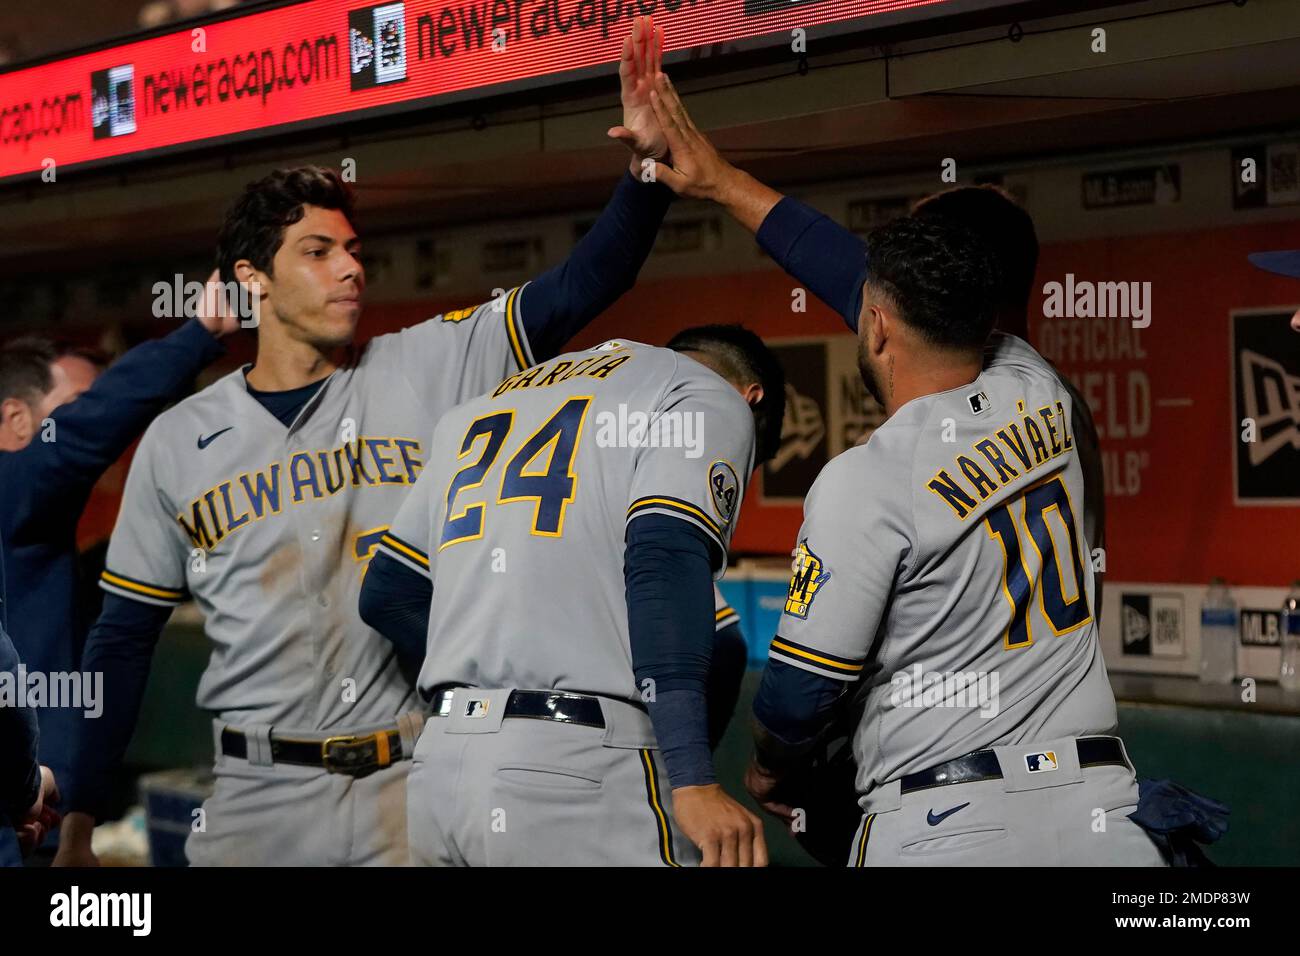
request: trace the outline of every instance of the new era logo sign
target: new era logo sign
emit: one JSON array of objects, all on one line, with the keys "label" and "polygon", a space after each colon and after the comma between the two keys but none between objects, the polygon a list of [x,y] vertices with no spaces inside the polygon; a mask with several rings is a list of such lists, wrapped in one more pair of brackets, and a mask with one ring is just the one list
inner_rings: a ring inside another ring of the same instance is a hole
[{"label": "new era logo sign", "polygon": [[1029,773],[1040,773],[1058,770],[1058,764],[1054,751],[1028,754],[1024,756],[1026,767]]},{"label": "new era logo sign", "polygon": [[967,398],[972,414],[977,415],[984,413],[991,407],[991,403],[986,393],[982,390],[975,393],[969,394]]}]

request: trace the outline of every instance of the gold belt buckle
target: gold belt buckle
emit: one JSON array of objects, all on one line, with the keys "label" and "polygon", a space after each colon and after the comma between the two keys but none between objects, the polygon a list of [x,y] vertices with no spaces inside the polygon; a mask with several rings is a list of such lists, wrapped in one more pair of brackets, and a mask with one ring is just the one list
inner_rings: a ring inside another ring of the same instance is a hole
[{"label": "gold belt buckle", "polygon": [[[362,736],[350,735],[332,736],[321,742],[322,765],[329,772],[357,773],[363,771],[386,768],[392,763],[388,738],[389,731],[385,730]],[[354,747],[372,742],[375,749],[375,760],[362,765],[339,767],[334,764],[331,755],[331,746]]]},{"label": "gold belt buckle", "polygon": [[338,736],[332,736],[322,741],[321,748],[322,765],[329,772],[340,772],[340,769],[335,767],[332,761],[330,750],[332,745],[354,745],[366,738],[359,738],[354,735],[342,735]]}]

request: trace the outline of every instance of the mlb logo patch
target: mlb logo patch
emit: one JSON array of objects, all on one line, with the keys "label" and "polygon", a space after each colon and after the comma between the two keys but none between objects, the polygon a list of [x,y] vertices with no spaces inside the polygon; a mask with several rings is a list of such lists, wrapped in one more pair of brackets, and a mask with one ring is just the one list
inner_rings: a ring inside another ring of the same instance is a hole
[{"label": "mlb logo patch", "polygon": [[1038,773],[1058,770],[1058,763],[1054,752],[1044,752],[1027,754],[1024,757],[1028,773]]},{"label": "mlb logo patch", "polygon": [[488,712],[490,700],[486,699],[471,699],[466,702],[464,714],[465,718],[485,718]]},{"label": "mlb logo patch", "polygon": [[983,390],[967,395],[967,400],[972,414],[977,415],[981,414],[988,410],[991,406],[991,401]]}]

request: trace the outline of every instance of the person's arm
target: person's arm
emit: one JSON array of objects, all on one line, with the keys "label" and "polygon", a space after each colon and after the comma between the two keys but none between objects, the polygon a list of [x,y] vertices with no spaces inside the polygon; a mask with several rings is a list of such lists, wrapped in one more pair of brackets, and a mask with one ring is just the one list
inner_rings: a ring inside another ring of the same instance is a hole
[{"label": "person's arm", "polygon": [[669,145],[672,163],[657,163],[656,176],[677,194],[712,201],[723,207],[737,222],[756,235],[759,244],[784,269],[844,318],[849,327],[856,331],[862,288],[867,276],[866,245],[859,237],[809,206],[785,196],[730,164],[694,125],[666,75],[658,74],[650,99]]},{"label": "person's arm", "polygon": [[[39,796],[41,787],[41,773],[37,758],[38,728],[36,715],[29,707],[0,706],[0,815],[15,827],[19,826]],[[15,648],[7,633],[0,627],[0,673],[12,674],[16,680],[20,661]]]},{"label": "person's arm", "polygon": [[647,17],[635,20],[631,34],[624,41],[619,69],[623,125],[609,129],[608,136],[621,142],[631,153],[630,166],[598,220],[572,251],[566,261],[527,284],[520,293],[520,313],[533,357],[539,362],[559,353],[572,337],[634,285],[675,193],[656,181],[643,182],[644,162],[667,158],[667,142],[649,99],[661,62],[663,35]]},{"label": "person's arm", "polygon": [[172,610],[188,599],[187,564],[192,545],[175,520],[170,469],[176,445],[165,416],[155,421],[146,432],[131,464],[99,587],[106,592],[103,609],[89,635],[81,660],[84,671],[104,673],[105,701],[99,717],[81,721],[72,750],[72,767],[65,785],[69,814],[63,826],[58,859],[65,863],[93,863],[89,842],[96,816],[102,813],[109,781],[120,764],[135,727],[156,642]]},{"label": "person's arm", "polygon": [[[435,483],[440,472],[433,460],[425,466],[382,536],[367,569],[359,601],[359,612],[363,620],[393,644],[403,671],[417,676],[426,653],[434,580],[436,550],[432,544]],[[429,444],[430,452],[446,446],[445,429],[436,428]]]},{"label": "person's arm", "polygon": [[714,614],[710,582],[725,569],[727,548],[754,459],[754,428],[751,410],[728,383],[682,356],[653,414],[698,417],[709,444],[697,458],[683,456],[679,449],[643,447],[636,451],[627,512],[625,572],[629,632],[639,693],[645,698],[673,791],[673,814],[681,831],[701,849],[704,865],[766,865],[766,847],[758,820],[716,784],[709,747],[706,687],[712,650]]},{"label": "person's arm", "polygon": [[65,803],[69,810],[97,818],[103,816],[105,799],[114,773],[120,765],[132,736],[144,696],[154,651],[163,629],[172,612],[171,607],[148,604],[108,592],[105,596],[102,612],[90,632],[83,655],[83,671],[103,674],[107,702],[98,718],[82,720],[73,751],[73,775],[63,786]]},{"label": "person's arm", "polygon": [[716,545],[700,528],[664,515],[652,514],[630,523],[626,529],[624,567],[630,646],[638,690],[648,699],[648,709],[673,788],[716,784],[710,745],[706,691],[713,649],[712,574]]},{"label": "person's arm", "polygon": [[839,455],[824,468],[806,497],[804,523],[799,533],[787,599],[754,706],[755,753],[746,776],[746,789],[768,811],[785,818],[790,810],[777,802],[780,781],[801,763],[833,718],[835,701],[864,674],[869,646],[883,619],[897,577],[912,553],[910,488],[905,481],[891,481],[890,456],[874,441]]},{"label": "person's arm", "polygon": [[520,293],[519,312],[534,359],[539,362],[559,353],[567,342],[634,285],[636,278],[650,251],[674,193],[660,183],[643,183],[630,173],[624,173],[598,220],[575,246],[566,260],[525,285]]},{"label": "person's arm", "polygon": [[[1092,552],[1100,548],[1104,556],[1106,546],[1105,525],[1105,486],[1100,441],[1091,409],[1082,393],[1066,378],[1057,372],[1062,384],[1071,397],[1071,429],[1083,474],[1084,493],[1083,512],[1084,533],[1089,551],[1088,560],[1092,561]],[[1097,571],[1095,576],[1094,612],[1099,623],[1103,605],[1104,571]]]},{"label": "person's arm", "polygon": [[39,516],[41,508],[62,503],[68,496],[89,491],[105,470],[119,458],[161,410],[187,393],[198,373],[226,351],[218,339],[236,328],[238,324],[218,297],[211,294],[199,317],[190,320],[166,336],[137,345],[115,362],[76,400],[55,410],[50,417],[54,429],[48,436],[43,432],[14,456],[14,468],[26,477],[11,493],[20,496],[23,513]]},{"label": "person's arm", "polygon": [[[426,573],[417,572],[385,551],[379,551],[370,559],[359,600],[359,612],[363,621],[393,644],[404,672],[417,674],[425,655],[433,589],[433,584]],[[394,547],[402,547],[400,543],[394,541]]]}]

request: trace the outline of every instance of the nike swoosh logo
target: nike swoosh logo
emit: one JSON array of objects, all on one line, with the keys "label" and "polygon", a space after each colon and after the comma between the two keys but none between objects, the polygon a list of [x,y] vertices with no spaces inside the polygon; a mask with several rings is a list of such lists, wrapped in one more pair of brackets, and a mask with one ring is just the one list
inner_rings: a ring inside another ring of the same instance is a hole
[{"label": "nike swoosh logo", "polygon": [[218,437],[228,431],[232,430],[234,426],[229,426],[208,436],[200,436],[197,441],[197,447],[201,450],[206,448]]},{"label": "nike swoosh logo", "polygon": [[937,826],[946,818],[970,805],[971,803],[967,802],[952,808],[942,813],[937,814],[931,809],[927,815],[927,823],[931,826]]}]

